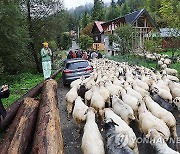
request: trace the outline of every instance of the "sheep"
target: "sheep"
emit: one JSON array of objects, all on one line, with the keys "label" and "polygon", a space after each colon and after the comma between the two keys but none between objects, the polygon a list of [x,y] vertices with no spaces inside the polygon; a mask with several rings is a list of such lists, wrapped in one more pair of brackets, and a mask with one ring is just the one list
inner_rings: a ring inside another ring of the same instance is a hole
[{"label": "sheep", "polygon": [[134,81],[132,82],[131,82],[133,89],[138,92],[144,97],[144,96],[149,95],[149,92],[138,86],[137,85],[135,81]]},{"label": "sheep", "polygon": [[143,89],[147,91],[149,90],[149,88],[148,84],[144,82],[141,80],[139,80],[136,76],[134,81],[136,82],[137,86],[138,86]]},{"label": "sheep", "polygon": [[138,105],[138,99],[126,93],[127,92],[123,89],[120,90],[120,91],[123,102],[129,105],[133,110],[135,115],[137,115]]},{"label": "sheep", "polygon": [[167,57],[164,61],[164,62],[166,65],[170,65],[171,64],[171,60],[168,58]]},{"label": "sheep", "polygon": [[78,86],[84,79],[85,81],[85,77],[83,76],[81,76],[80,79],[75,80],[72,82],[71,82],[70,86],[71,88],[75,86]]},{"label": "sheep", "polygon": [[172,75],[177,77],[178,75],[178,73],[176,69],[166,68],[164,69],[168,75]]},{"label": "sheep", "polygon": [[138,152],[139,154],[136,140],[136,136],[132,129],[132,128],[129,127],[124,120],[120,119],[122,118],[120,117],[113,112],[110,108],[105,108],[104,111],[105,119],[112,119],[113,121],[119,125],[120,126],[114,126],[116,127],[115,130],[117,133],[126,133],[128,137],[129,138],[124,141],[129,144],[127,145],[133,150],[135,154],[138,154]]},{"label": "sheep", "polygon": [[126,84],[125,82],[124,85],[124,89],[128,92],[126,93],[138,99],[139,100],[143,99],[142,98],[142,95],[138,92],[131,88],[131,86]]},{"label": "sheep", "polygon": [[158,87],[154,87],[152,90],[152,91],[156,91],[160,97],[169,102],[170,103],[172,103],[172,96],[170,92],[157,86]]},{"label": "sheep", "polygon": [[85,99],[85,95],[86,91],[88,91],[87,87],[86,89],[85,83],[82,83],[78,86],[80,86],[77,91],[78,95],[79,96],[83,99]]},{"label": "sheep", "polygon": [[90,106],[90,102],[92,97],[92,88],[86,92],[85,95],[85,104],[89,106]]},{"label": "sheep", "polygon": [[105,154],[104,145],[103,141],[102,136],[95,121],[95,113],[96,111],[92,108],[91,107],[87,110],[86,115],[87,113],[86,119],[86,123],[84,127],[84,131],[82,139],[82,143],[81,148],[84,154]]},{"label": "sheep", "polygon": [[147,107],[150,112],[155,116],[160,119],[163,120],[170,129],[171,132],[173,136],[176,141],[177,144],[177,139],[178,135],[177,137],[176,124],[176,120],[172,113],[167,111],[167,110],[163,108],[158,104],[153,101],[150,96],[146,96],[144,99]]},{"label": "sheep", "polygon": [[103,117],[102,113],[103,115],[103,110],[105,107],[105,103],[104,98],[100,95],[98,87],[96,85],[92,87],[93,92],[92,93],[91,103],[90,106],[93,107],[97,112],[98,110],[98,114],[102,117]]},{"label": "sheep", "polygon": [[161,64],[161,69],[164,69],[164,71],[167,67],[166,63],[165,65],[164,63],[162,66]]},{"label": "sheep", "polygon": [[173,81],[178,82],[179,82],[179,81],[178,77],[171,75],[167,75],[167,78]]},{"label": "sheep", "polygon": [[121,100],[115,95],[113,95],[112,100],[112,107],[114,112],[118,115],[129,125],[129,123],[133,120],[135,120],[134,113],[132,109],[129,105],[125,103]]},{"label": "sheep", "polygon": [[152,99],[162,107],[171,112],[175,109],[174,108],[173,105],[162,98],[158,95],[158,91],[159,93],[158,89],[153,89],[151,92]]},{"label": "sheep", "polygon": [[178,97],[180,97],[180,91],[179,87],[175,85],[171,80],[169,83],[169,87],[171,91],[173,98]]},{"label": "sheep", "polygon": [[161,60],[160,61],[159,59],[158,64],[160,67],[164,64]]},{"label": "sheep", "polygon": [[127,134],[123,133],[116,133],[115,129],[115,125],[119,126],[119,125],[115,123],[112,119],[107,119],[104,125],[106,137],[107,143],[106,142],[107,152],[110,154],[110,153],[117,154],[134,154],[133,150],[129,148],[126,142],[125,141],[125,137],[127,137]]},{"label": "sheep", "polygon": [[153,128],[157,129],[165,139],[167,141],[169,139],[170,135],[170,131],[166,124],[165,123],[165,122],[160,119],[156,117],[150,112],[147,109],[144,102],[143,101],[139,101],[139,106],[138,110],[139,120],[140,129],[145,135],[148,134],[148,131]]},{"label": "sheep", "polygon": [[70,116],[70,114],[71,114],[73,110],[74,102],[78,96],[77,90],[78,88],[77,84],[76,86],[75,86],[72,88],[70,90],[66,95],[65,97],[67,106],[68,116],[68,120]]},{"label": "sheep", "polygon": [[153,128],[154,129],[149,129],[147,136],[147,138],[151,139],[150,140],[150,143],[155,149],[157,153],[158,154],[179,154],[179,152],[172,150],[174,149],[169,148],[167,144],[164,140],[160,134],[157,130]]},{"label": "sheep", "polygon": [[85,102],[83,102],[81,97],[79,96],[78,96],[75,101],[74,110],[73,108],[73,112],[72,116],[73,114],[73,118],[80,129],[80,124],[86,120],[86,117],[85,113],[88,108],[88,106],[83,103]]},{"label": "sheep", "polygon": [[180,111],[180,97],[176,97],[173,101],[173,103],[177,106],[179,113]]},{"label": "sheep", "polygon": [[107,102],[107,106],[110,107],[111,103],[110,100],[110,96],[109,91],[104,87],[104,83],[105,82],[101,81],[99,83],[99,92],[102,97],[103,97],[105,102]]}]

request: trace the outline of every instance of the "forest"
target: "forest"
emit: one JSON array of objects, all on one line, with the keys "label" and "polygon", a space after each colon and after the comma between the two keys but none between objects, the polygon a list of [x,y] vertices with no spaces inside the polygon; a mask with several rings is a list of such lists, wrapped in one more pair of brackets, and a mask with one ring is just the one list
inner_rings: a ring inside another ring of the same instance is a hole
[{"label": "forest", "polygon": [[42,48],[42,42],[48,41],[53,51],[67,50],[71,45],[71,39],[68,34],[71,29],[76,31],[80,27],[80,44],[83,44],[85,39],[88,43],[92,43],[91,34],[91,29],[94,21],[107,21],[142,8],[146,9],[157,23],[160,28],[167,27],[180,28],[180,2],[177,0],[154,0],[156,1],[148,0],[119,0],[117,1],[113,0],[108,4],[104,4],[102,0],[94,0],[94,4],[87,4],[83,6],[80,6],[74,9],[67,10],[62,1],[52,0],[47,1],[33,0],[0,0],[0,64],[0,71],[1,79],[8,75],[18,74],[24,72],[42,72],[41,67],[40,49]]}]

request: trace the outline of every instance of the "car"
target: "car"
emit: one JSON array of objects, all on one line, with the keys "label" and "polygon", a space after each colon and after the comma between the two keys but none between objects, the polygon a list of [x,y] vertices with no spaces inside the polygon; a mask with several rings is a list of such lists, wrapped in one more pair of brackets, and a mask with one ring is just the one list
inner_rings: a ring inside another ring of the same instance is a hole
[{"label": "car", "polygon": [[84,76],[86,78],[90,76],[90,74],[93,70],[92,66],[90,66],[88,61],[81,58],[76,58],[72,59],[68,59],[64,61],[63,69],[62,74],[63,84],[66,85],[70,84],[73,81],[80,78],[82,76]]}]

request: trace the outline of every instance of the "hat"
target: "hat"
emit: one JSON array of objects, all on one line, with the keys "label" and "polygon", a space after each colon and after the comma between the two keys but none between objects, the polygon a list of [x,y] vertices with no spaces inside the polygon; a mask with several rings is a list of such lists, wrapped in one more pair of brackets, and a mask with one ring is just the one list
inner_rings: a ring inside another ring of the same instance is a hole
[{"label": "hat", "polygon": [[46,42],[42,43],[45,47],[49,45],[47,44],[49,43]]}]

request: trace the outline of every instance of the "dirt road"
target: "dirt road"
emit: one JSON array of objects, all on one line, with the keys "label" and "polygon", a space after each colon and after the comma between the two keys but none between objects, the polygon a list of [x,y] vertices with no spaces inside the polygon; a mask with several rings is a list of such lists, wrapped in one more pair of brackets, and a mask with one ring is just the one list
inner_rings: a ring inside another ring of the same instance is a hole
[{"label": "dirt road", "polygon": [[[60,113],[62,130],[63,132],[64,146],[64,150],[65,154],[82,154],[81,149],[81,144],[82,134],[79,134],[78,130],[77,132],[77,127],[74,122],[72,118],[70,118],[70,121],[68,121],[67,116],[66,106],[65,97],[66,93],[68,92],[70,88],[68,87],[64,87],[62,83],[62,80],[59,81],[58,93],[58,97]],[[140,133],[136,123],[132,123],[130,126],[134,131],[136,135],[138,140],[139,154],[154,154],[155,152],[152,147],[149,143],[142,143],[142,134]],[[177,121],[177,128],[178,136],[180,136],[180,118],[179,120],[177,109],[174,113],[175,116]],[[179,139],[179,151],[180,149],[180,137]],[[100,127],[102,128],[100,124],[99,125]],[[171,144],[170,146],[172,146]],[[103,132],[102,133],[103,135]]]}]

